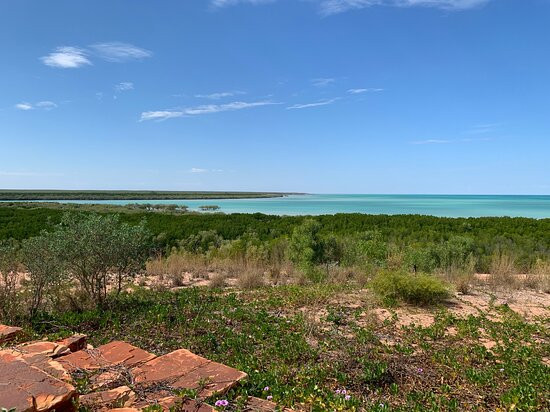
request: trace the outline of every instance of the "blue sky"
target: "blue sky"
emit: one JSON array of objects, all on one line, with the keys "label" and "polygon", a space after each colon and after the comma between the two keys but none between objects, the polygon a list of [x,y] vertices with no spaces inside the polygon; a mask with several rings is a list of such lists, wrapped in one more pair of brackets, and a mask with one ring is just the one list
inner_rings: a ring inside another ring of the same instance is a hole
[{"label": "blue sky", "polygon": [[137,0],[53,1],[4,0],[0,5],[0,188],[133,189],[299,191],[318,193],[471,193],[550,194],[550,0]]}]

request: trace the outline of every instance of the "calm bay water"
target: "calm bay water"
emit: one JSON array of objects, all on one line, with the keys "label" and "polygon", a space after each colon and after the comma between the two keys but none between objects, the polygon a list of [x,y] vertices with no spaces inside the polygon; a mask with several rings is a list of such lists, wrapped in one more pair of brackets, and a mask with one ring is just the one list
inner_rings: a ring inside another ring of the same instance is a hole
[{"label": "calm bay water", "polygon": [[122,200],[98,201],[64,201],[64,203],[97,203],[122,205],[130,203],[170,204],[187,205],[190,210],[197,210],[200,205],[219,205],[221,212],[230,213],[258,213],[281,215],[313,215],[343,213],[396,214],[415,214],[454,217],[510,216],[515,217],[550,218],[550,196],[535,195],[531,196],[502,195],[342,195],[321,194],[323,195],[295,195],[279,198],[257,199],[184,200],[146,200],[138,201],[134,200],[126,201]]}]

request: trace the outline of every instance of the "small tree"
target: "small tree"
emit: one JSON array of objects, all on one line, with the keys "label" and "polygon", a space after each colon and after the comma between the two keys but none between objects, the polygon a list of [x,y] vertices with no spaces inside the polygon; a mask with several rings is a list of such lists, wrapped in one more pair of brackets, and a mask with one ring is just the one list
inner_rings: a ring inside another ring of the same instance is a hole
[{"label": "small tree", "polygon": [[319,235],[321,226],[318,221],[311,219],[306,219],[302,224],[294,229],[289,242],[289,258],[294,263],[311,279],[316,281],[320,280],[318,274],[315,269],[315,265],[321,263],[323,252],[323,243]]},{"label": "small tree", "polygon": [[100,306],[105,302],[109,288],[113,288],[120,293],[124,279],[136,275],[143,266],[148,252],[150,235],[143,222],[136,226],[121,223],[118,215],[99,215],[95,214],[85,215],[66,214],[63,218],[56,232],[56,237],[65,271],[79,282],[84,292],[93,303]]},{"label": "small tree", "polygon": [[186,239],[180,242],[180,246],[186,250],[194,253],[201,254],[205,254],[211,249],[220,247],[224,239],[214,230],[208,230],[206,231],[201,231],[194,235],[191,235]]},{"label": "small tree", "polygon": [[322,240],[322,252],[321,261],[325,265],[328,276],[330,265],[338,264],[342,261],[344,253],[344,248],[342,242],[338,238],[332,235]]},{"label": "small tree", "polygon": [[60,244],[57,233],[50,233],[44,232],[40,236],[24,240],[22,244],[22,262],[26,269],[28,276],[28,280],[26,284],[26,288],[29,293],[29,311],[32,318],[43,306],[45,298],[50,297],[54,289],[60,286],[67,280],[67,276],[64,274],[59,249]]},{"label": "small tree", "polygon": [[15,242],[5,242],[0,244],[0,320],[6,323],[12,322],[19,311],[20,301],[19,303],[18,289],[20,277],[19,248]]}]

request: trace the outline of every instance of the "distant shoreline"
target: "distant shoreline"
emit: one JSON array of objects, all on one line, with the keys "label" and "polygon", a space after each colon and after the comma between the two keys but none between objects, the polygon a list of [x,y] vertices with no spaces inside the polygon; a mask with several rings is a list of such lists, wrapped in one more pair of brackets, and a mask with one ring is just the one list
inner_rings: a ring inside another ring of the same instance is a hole
[{"label": "distant shoreline", "polygon": [[0,201],[34,201],[79,200],[191,200],[195,199],[199,200],[204,199],[240,199],[271,198],[284,197],[290,195],[303,195],[306,193],[276,192],[238,192],[194,191],[143,191],[121,190],[0,190]]}]

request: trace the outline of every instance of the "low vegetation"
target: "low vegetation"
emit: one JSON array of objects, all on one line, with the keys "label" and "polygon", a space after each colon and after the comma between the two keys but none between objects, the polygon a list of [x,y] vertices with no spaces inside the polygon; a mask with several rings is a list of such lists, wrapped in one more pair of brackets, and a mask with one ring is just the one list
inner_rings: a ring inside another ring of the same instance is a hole
[{"label": "low vegetation", "polygon": [[[550,408],[549,345],[548,319],[540,314],[529,320],[492,298],[482,309],[460,317],[452,309],[458,292],[465,294],[475,291],[482,271],[489,293],[500,288],[529,288],[548,293],[550,272],[548,220],[514,219],[449,219],[422,217],[337,215],[308,218],[250,215],[142,213],[68,213],[54,208],[0,207],[0,232],[4,238],[0,246],[0,322],[20,325],[37,337],[58,338],[75,332],[88,334],[94,346],[119,338],[159,354],[183,347],[204,356],[248,372],[249,378],[225,397],[233,407],[241,395],[269,396],[282,405],[309,411],[454,411],[471,410],[536,411]],[[404,322],[402,307],[430,314],[431,322]]]},{"label": "low vegetation", "polygon": [[441,280],[431,275],[422,274],[412,275],[407,273],[392,271],[380,271],[373,279],[371,283],[371,287],[378,295],[384,299],[385,303],[392,304],[399,300],[412,304],[425,305],[440,303],[450,296],[449,287]]},{"label": "low vegetation", "polygon": [[[286,286],[228,293],[218,289],[192,288],[176,291],[154,291],[137,288],[131,293],[124,293],[105,310],[89,310],[81,312],[62,312],[36,318],[29,327],[38,336],[60,337],[72,332],[87,333],[95,346],[118,338],[159,354],[183,347],[201,355],[247,372],[250,378],[223,398],[233,405],[240,395],[272,396],[275,401],[298,410],[318,411],[463,411],[468,410],[537,411],[549,408],[550,374],[543,360],[548,354],[548,329],[541,323],[527,323],[505,306],[495,306],[490,313],[460,318],[440,309],[434,323],[427,327],[412,325],[400,328],[394,327],[397,317],[381,324],[372,320],[369,294],[364,303],[352,307],[337,303],[353,292],[348,288],[323,284],[306,286]],[[497,343],[490,350],[484,345],[481,337],[487,337]]]},{"label": "low vegetation", "polygon": [[224,199],[247,198],[263,198],[280,197],[286,195],[286,193],[244,192],[204,192],[198,191],[194,192],[186,191],[129,191],[89,190],[85,191],[79,190],[0,190],[0,200],[7,201],[19,200],[17,201],[38,200],[46,201],[57,200],[153,200],[178,199]]}]

